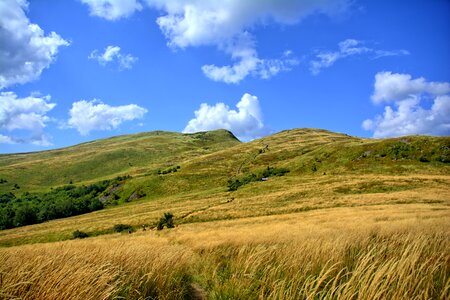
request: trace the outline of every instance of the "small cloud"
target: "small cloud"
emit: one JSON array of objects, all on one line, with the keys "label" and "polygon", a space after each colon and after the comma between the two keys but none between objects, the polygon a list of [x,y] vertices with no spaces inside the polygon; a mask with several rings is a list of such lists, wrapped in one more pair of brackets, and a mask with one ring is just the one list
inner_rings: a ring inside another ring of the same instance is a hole
[{"label": "small cloud", "polygon": [[[31,96],[23,98],[18,98],[16,94],[12,92],[0,92],[0,130],[4,132],[0,134],[0,143],[17,144],[33,144],[47,146],[51,144],[49,137],[45,134],[44,129],[51,120],[46,114],[57,105],[50,102],[50,96],[45,96],[41,97],[35,96]],[[24,136],[24,132],[29,134]]]},{"label": "small cloud", "polygon": [[88,58],[89,59],[97,60],[101,66],[105,66],[108,64],[116,64],[120,70],[131,69],[133,64],[139,59],[129,54],[124,55],[120,53],[121,48],[117,46],[107,46],[104,51],[104,52],[99,54],[98,50],[92,51]]},{"label": "small cloud", "polygon": [[139,11],[143,9],[141,2],[137,0],[81,0],[81,2],[89,6],[90,14],[94,16],[100,17],[112,21],[131,16],[134,12]]},{"label": "small cloud", "polygon": [[393,51],[381,50],[375,49],[364,46],[365,42],[352,39],[346,39],[348,40],[341,41],[338,45],[339,51],[321,51],[315,54],[315,59],[310,61],[310,70],[313,75],[317,75],[324,69],[330,67],[337,61],[344,58],[351,56],[364,55],[368,55],[372,59],[377,59],[382,57],[391,56],[409,55],[409,52],[405,50],[391,50]]},{"label": "small cloud", "polygon": [[268,133],[268,129],[264,124],[260,105],[257,97],[246,93],[236,105],[237,110],[229,109],[231,108],[223,103],[217,103],[211,106],[205,103],[201,104],[199,109],[195,113],[195,118],[189,121],[183,132],[189,133],[219,129],[226,129],[232,131],[239,139],[247,141],[260,137]]},{"label": "small cloud", "polygon": [[84,100],[72,103],[72,107],[69,112],[70,117],[67,123],[67,127],[76,129],[82,135],[86,135],[95,130],[110,130],[115,129],[124,122],[143,118],[144,114],[147,113],[147,109],[141,107],[135,104],[131,104],[122,106],[112,106],[105,104],[98,100],[88,101]]},{"label": "small cloud", "polygon": [[[362,124],[363,129],[373,132],[373,137],[391,137],[420,134],[433,135],[450,135],[450,83],[446,82],[430,82],[422,77],[413,80],[412,75],[387,72],[379,72],[375,77],[374,92],[372,96],[372,101],[376,104],[380,104],[384,102],[394,104],[385,106],[383,114],[375,116],[375,118],[365,120]],[[423,103],[431,102],[431,107],[427,109]]]}]

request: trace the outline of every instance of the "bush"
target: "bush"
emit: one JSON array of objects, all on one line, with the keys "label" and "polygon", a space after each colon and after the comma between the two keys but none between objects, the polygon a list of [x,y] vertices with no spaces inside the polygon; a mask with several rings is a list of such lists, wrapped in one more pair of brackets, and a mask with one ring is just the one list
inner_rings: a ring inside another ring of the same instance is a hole
[{"label": "bush", "polygon": [[253,173],[247,175],[242,177],[239,179],[232,179],[228,180],[228,191],[235,191],[240,187],[249,183],[259,181],[263,179],[261,178],[266,178],[274,176],[284,176],[285,174],[290,172],[290,170],[286,168],[277,168],[271,167],[269,166],[257,175]]},{"label": "bush", "polygon": [[169,212],[165,213],[164,212],[164,216],[160,218],[160,219],[157,225],[157,230],[162,230],[164,227],[165,226],[168,228],[174,228],[173,214]]},{"label": "bush", "polygon": [[72,233],[72,239],[81,239],[89,237],[89,235],[87,233],[77,230]]},{"label": "bush", "polygon": [[117,224],[113,226],[113,231],[115,232],[132,231],[133,231],[133,227],[131,225],[125,224]]}]

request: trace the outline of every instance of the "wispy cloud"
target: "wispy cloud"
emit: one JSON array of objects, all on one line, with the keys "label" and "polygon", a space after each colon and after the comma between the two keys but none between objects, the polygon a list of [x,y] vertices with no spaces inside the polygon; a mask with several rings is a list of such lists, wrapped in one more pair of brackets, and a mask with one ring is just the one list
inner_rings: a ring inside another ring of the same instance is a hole
[{"label": "wispy cloud", "polygon": [[111,45],[106,47],[103,53],[100,53],[96,50],[92,51],[88,58],[93,60],[97,60],[101,66],[105,66],[108,64],[113,64],[117,65],[119,70],[131,69],[133,65],[138,59],[130,54],[121,54],[121,47]]},{"label": "wispy cloud", "polygon": [[137,0],[81,0],[82,3],[88,5],[91,15],[103,18],[112,21],[127,17],[133,14],[134,12],[142,10],[143,8],[141,1]]},{"label": "wispy cloud", "polygon": [[360,56],[364,55],[372,59],[377,59],[382,57],[391,56],[407,55],[410,53],[406,50],[384,50],[376,49],[369,47],[365,46],[367,43],[363,41],[359,41],[354,39],[347,39],[338,43],[338,51],[319,51],[315,54],[315,58],[310,61],[310,70],[312,74],[317,75],[324,69],[330,67],[339,60],[352,56]]}]

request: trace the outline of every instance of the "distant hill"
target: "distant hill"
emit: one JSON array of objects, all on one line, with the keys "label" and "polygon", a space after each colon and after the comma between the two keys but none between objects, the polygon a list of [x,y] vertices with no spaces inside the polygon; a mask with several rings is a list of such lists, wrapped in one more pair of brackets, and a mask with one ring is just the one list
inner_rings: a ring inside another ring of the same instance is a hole
[{"label": "distant hill", "polygon": [[16,184],[21,188],[14,191],[17,193],[47,190],[52,187],[70,184],[84,184],[125,175],[136,177],[149,176],[160,176],[158,172],[178,166],[183,169],[170,178],[167,188],[153,186],[159,193],[185,191],[200,188],[224,185],[227,180],[235,178],[270,167],[284,167],[294,174],[311,174],[315,173],[336,174],[348,173],[401,174],[419,173],[446,174],[450,173],[450,137],[411,136],[387,139],[370,139],[353,137],[343,134],[317,129],[292,129],[246,143],[241,143],[231,132],[224,130],[187,134],[159,131],[120,136],[98,140],[60,149],[38,152],[0,155],[0,178],[8,181],[0,185],[0,192],[11,192]]},{"label": "distant hill", "polygon": [[225,130],[218,130],[214,131],[188,134],[159,131],[120,136],[98,140],[60,149],[38,152],[0,155],[0,178],[5,178],[8,182],[0,186],[0,192],[10,191],[17,183],[22,189],[18,192],[50,189],[50,187],[72,183],[76,184],[96,181],[106,179],[125,174],[133,175],[146,173],[161,168],[169,167],[174,162],[180,162],[240,144],[239,140],[230,132]]}]

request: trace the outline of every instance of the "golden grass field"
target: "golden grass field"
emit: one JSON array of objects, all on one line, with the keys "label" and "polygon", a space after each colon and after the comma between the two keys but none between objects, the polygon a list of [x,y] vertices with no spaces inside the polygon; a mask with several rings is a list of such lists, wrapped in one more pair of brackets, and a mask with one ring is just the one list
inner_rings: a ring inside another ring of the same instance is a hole
[{"label": "golden grass field", "polygon": [[[123,196],[137,188],[145,189],[147,197],[83,215],[0,231],[0,299],[364,299],[450,299],[450,167],[444,163],[402,159],[394,160],[376,156],[360,159],[361,153],[381,151],[390,141],[365,140],[317,131],[296,130],[240,145],[227,141],[230,145],[219,150],[192,156],[180,162],[181,155],[176,150],[176,160],[167,156],[161,166],[151,157],[141,166],[134,165],[128,170],[134,177],[124,185]],[[226,181],[231,176],[238,176],[264,167],[269,164],[291,168],[287,176],[272,177],[266,182],[251,182],[232,192],[226,190]],[[17,179],[39,163],[31,158],[19,164],[16,157],[7,156],[5,176],[14,173]],[[174,214],[176,228],[159,231],[149,228],[145,231],[140,229],[143,224],[153,226],[166,211]],[[182,165],[179,173],[162,176],[150,174],[155,168],[178,164]],[[37,176],[31,176],[30,190],[51,186],[49,171],[44,182]],[[137,230],[132,233],[110,233],[114,224],[130,224]],[[438,150],[450,143],[449,138],[419,138],[426,146],[439,141]],[[59,165],[50,152],[39,156],[48,166]],[[75,229],[87,232],[91,237],[81,240],[70,240]],[[271,150],[262,154],[257,151],[267,143]],[[83,170],[85,165],[73,163],[72,169]],[[120,165],[116,164],[110,171],[115,175]],[[318,171],[311,172],[312,163],[317,165]],[[89,175],[85,175],[85,183],[93,180]],[[190,145],[191,141],[182,139],[183,144]],[[189,148],[190,153],[202,151]]]},{"label": "golden grass field", "polygon": [[[304,180],[302,184],[294,185],[295,178],[279,178],[287,189],[277,191],[275,182],[259,195],[254,196],[246,190],[234,195],[235,199],[227,203],[228,194],[219,195],[215,198],[186,200],[175,197],[156,201],[130,204],[89,214],[1,232],[0,242],[5,245],[9,242],[23,243],[45,241],[52,235],[60,237],[77,229],[92,231],[105,229],[117,223],[138,225],[159,217],[165,211],[173,211],[180,225],[174,229],[138,231],[132,234],[111,234],[79,240],[15,246],[0,249],[1,297],[9,299],[271,299],[448,299],[450,295],[450,197],[447,177],[426,175],[398,178],[390,176],[376,178],[393,184],[414,181],[423,183],[412,189],[385,193],[340,195],[333,191],[340,186],[354,185],[374,178],[344,177],[330,184],[325,178]],[[193,211],[199,222],[183,223],[179,217]],[[230,216],[230,219],[220,220],[219,216]],[[310,191],[320,185],[320,191]]]}]

